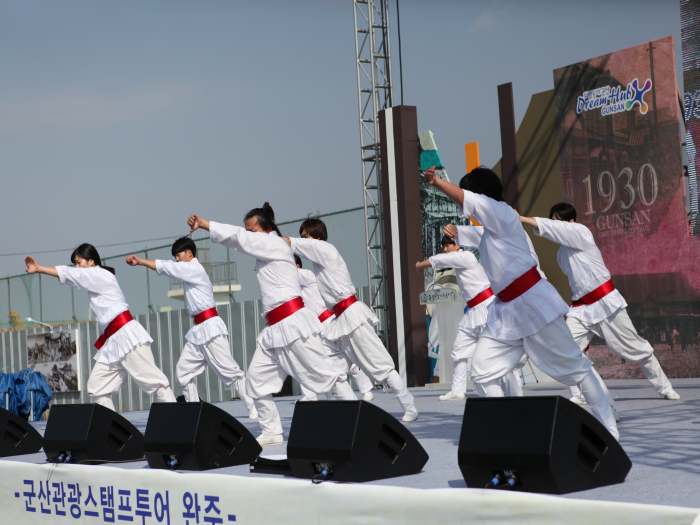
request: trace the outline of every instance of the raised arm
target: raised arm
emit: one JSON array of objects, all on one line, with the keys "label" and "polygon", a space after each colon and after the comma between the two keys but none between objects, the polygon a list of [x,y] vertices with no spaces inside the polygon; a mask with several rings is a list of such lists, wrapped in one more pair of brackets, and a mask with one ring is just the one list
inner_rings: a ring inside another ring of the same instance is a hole
[{"label": "raised arm", "polygon": [[327,242],[315,239],[299,238],[289,238],[291,248],[294,253],[323,267],[327,265],[329,260],[333,260],[339,256],[336,248]]},{"label": "raised arm", "polygon": [[428,259],[429,264],[434,268],[468,268],[470,262],[478,264],[474,256],[471,252],[457,251],[456,252],[437,254]]},{"label": "raised arm", "polygon": [[129,255],[126,259],[126,263],[131,266],[140,265],[155,271],[156,269],[156,261],[152,260],[138,258],[136,255]]},{"label": "raised arm", "polygon": [[464,190],[457,186],[445,180],[440,178],[435,175],[435,168],[434,166],[423,172],[423,176],[428,184],[443,192],[444,194],[454,202],[461,207],[464,199]]},{"label": "raised arm", "polygon": [[418,273],[422,275],[424,270],[431,267],[431,263],[430,258],[426,260],[417,262],[415,266]]},{"label": "raised arm", "polygon": [[535,235],[541,236],[559,244],[577,250],[583,250],[587,248],[594,247],[595,243],[589,229],[582,225],[568,222],[536,217],[538,218],[529,218],[534,224],[530,222],[526,223],[533,226]]},{"label": "raised arm", "polygon": [[251,232],[241,227],[219,223],[212,221],[206,221],[206,228],[200,225],[199,228],[209,229],[212,242],[224,245],[257,259],[265,261],[283,260],[294,262],[291,250],[287,243],[275,233]]},{"label": "raised arm", "polygon": [[55,267],[47,267],[39,266],[33,257],[27,255],[25,258],[26,272],[30,274],[35,273],[40,273],[59,278],[58,272]]},{"label": "raised arm", "polygon": [[478,249],[484,233],[484,228],[480,226],[452,226],[457,230],[457,235],[455,242],[460,246]]}]

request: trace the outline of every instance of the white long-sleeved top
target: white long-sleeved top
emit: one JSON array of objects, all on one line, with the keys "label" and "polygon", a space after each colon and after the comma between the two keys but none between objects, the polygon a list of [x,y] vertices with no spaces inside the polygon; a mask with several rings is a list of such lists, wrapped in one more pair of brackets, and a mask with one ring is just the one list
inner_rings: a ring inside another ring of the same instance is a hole
[{"label": "white long-sleeved top", "polygon": [[[256,259],[255,270],[262,298],[263,316],[275,308],[297,297],[302,296],[296,264],[291,250],[286,241],[275,233],[249,232],[241,227],[218,223],[210,221],[211,240],[237,250]],[[300,338],[305,338],[322,332],[322,327],[314,313],[308,308],[303,308],[272,326],[266,326],[259,334],[257,340],[263,349],[268,349],[285,347]]]},{"label": "white long-sleeved top", "polygon": [[[493,290],[496,295],[537,264],[537,260],[532,255],[526,234],[516,212],[506,202],[499,202],[487,197],[464,190],[464,201],[459,210],[460,217],[474,217],[485,228],[478,247],[482,263]],[[516,340],[535,334],[542,328],[568,312],[568,307],[556,290],[546,279],[542,279],[525,293],[509,302],[504,302],[497,298],[490,304],[487,323],[490,331],[496,339],[507,340]]]},{"label": "white long-sleeved top", "polygon": [[[461,251],[434,255],[429,260],[433,268],[453,268],[456,274],[457,282],[461,290],[464,301],[468,302],[485,290],[490,287],[490,283],[483,268],[471,252]],[[488,306],[493,302],[495,295],[469,309],[460,322],[460,327],[469,329],[478,327],[486,324],[488,313]]]},{"label": "white long-sleeved top", "polygon": [[[459,246],[478,249],[484,232],[484,226],[456,226],[458,233],[457,243]],[[523,232],[527,241],[531,256],[534,258],[537,264],[538,271],[543,279],[546,279],[546,276],[540,267],[539,260],[531,240],[523,228]]]},{"label": "white long-sleeved top", "polygon": [[[156,260],[156,272],[160,275],[164,275],[184,282],[185,301],[189,314],[193,317],[197,314],[216,306],[212,284],[204,268],[195,257],[191,262],[178,262],[166,260]],[[185,336],[188,341],[196,345],[204,345],[218,336],[228,336],[228,331],[225,322],[217,316],[206,320],[202,323],[193,325]]]},{"label": "white long-sleeved top", "polygon": [[[572,300],[576,300],[589,293],[612,278],[606,266],[601,253],[597,246],[590,230],[582,224],[539,218],[535,218],[538,227],[533,230],[536,235],[546,238],[561,245],[557,255],[557,260],[562,270],[568,277]],[[595,324],[607,318],[622,308],[628,305],[618,290],[615,290],[591,305],[584,305],[570,308],[568,315],[587,323]]]},{"label": "white long-sleeved top", "polygon": [[[319,290],[327,308],[332,311],[333,307],[341,301],[355,294],[355,289],[345,262],[335,247],[327,242],[313,239],[291,238],[291,246],[294,253],[312,262],[314,272]],[[364,303],[357,301],[343,312],[341,316],[332,318],[325,335],[330,340],[336,340],[341,337],[349,334],[365,322],[369,322],[373,325],[378,324],[378,319]]]},{"label": "white long-sleeved top", "polygon": [[312,271],[306,269],[298,268],[300,286],[301,286],[302,297],[306,306],[313,311],[315,315],[319,316],[327,309],[317,285],[316,277]]},{"label": "white long-sleeved top", "polygon": [[[60,284],[66,284],[74,288],[87,291],[91,307],[99,326],[102,335],[110,322],[129,308],[115,276],[110,272],[100,267],[82,268],[63,266],[56,266]],[[152,339],[148,333],[137,320],[132,320],[110,337],[96,354],[94,358],[97,362],[108,364],[121,361],[129,352],[139,345],[153,343]]]}]

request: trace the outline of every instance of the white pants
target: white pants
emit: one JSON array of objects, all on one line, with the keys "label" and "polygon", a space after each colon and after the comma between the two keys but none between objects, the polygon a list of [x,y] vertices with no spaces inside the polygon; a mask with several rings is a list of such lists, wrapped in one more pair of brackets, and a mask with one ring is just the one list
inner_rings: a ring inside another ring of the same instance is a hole
[{"label": "white pants", "polygon": [[671,384],[653,353],[653,347],[637,333],[624,307],[612,315],[599,323],[593,324],[585,323],[576,318],[568,317],[566,322],[576,342],[582,350],[588,346],[595,335],[605,340],[606,344],[611,351],[622,358],[639,364],[644,374],[653,386],[658,394],[663,396],[673,388]]},{"label": "white pants", "polygon": [[135,347],[118,362],[108,364],[96,362],[89,377],[87,385],[88,393],[93,403],[97,403],[114,410],[111,395],[118,393],[122,383],[129,373],[138,386],[149,396],[156,394],[158,401],[177,402],[169,386],[169,382],[166,376],[156,365],[149,345],[143,344]]},{"label": "white pants", "polygon": [[479,340],[479,337],[485,325],[474,328],[464,328],[460,326],[454,342],[451,357],[453,364],[453,378],[451,391],[457,393],[466,393],[470,360],[473,356]]},{"label": "white pants", "polygon": [[518,340],[507,341],[495,339],[487,327],[482,331],[472,363],[472,377],[481,393],[489,397],[504,396],[503,376],[511,373],[522,362],[523,354],[527,354],[538,368],[556,380],[569,386],[581,383],[583,395],[595,417],[604,424],[613,435],[619,435],[613,414],[600,383],[591,371],[592,362],[582,354],[563,318],[559,317],[536,333]]},{"label": "white pants", "polygon": [[186,400],[192,402],[199,401],[199,396],[194,378],[202,373],[209,364],[227,389],[231,390],[235,382],[241,399],[249,410],[253,408],[254,404],[252,400],[246,393],[244,373],[231,355],[227,336],[220,335],[214,338],[203,345],[196,345],[190,342],[185,345],[176,366],[177,378]]},{"label": "white pants", "polygon": [[356,396],[347,382],[347,373],[343,374],[327,356],[320,334],[315,334],[307,338],[300,338],[285,347],[269,349],[264,349],[258,345],[248,371],[248,395],[254,399],[259,416],[259,421],[263,436],[273,436],[282,434],[282,425],[272,395],[280,391],[287,376],[290,375],[311,392],[324,393],[330,392],[337,398],[343,400],[355,400]]},{"label": "white pants", "polygon": [[351,362],[357,365],[370,378],[378,382],[385,382],[386,386],[397,396],[400,404],[405,412],[415,412],[414,399],[402,379],[394,367],[394,363],[390,355],[375,332],[371,324],[366,321],[349,334],[338,339],[337,344],[349,358]]}]

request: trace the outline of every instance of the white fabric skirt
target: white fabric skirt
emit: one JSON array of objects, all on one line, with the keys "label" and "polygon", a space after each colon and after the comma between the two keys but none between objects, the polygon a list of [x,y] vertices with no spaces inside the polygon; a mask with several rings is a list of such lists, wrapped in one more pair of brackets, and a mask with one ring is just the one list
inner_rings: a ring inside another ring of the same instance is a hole
[{"label": "white fabric skirt", "polygon": [[316,315],[309,308],[304,307],[272,326],[266,326],[260,333],[257,338],[258,345],[264,349],[282,348],[290,345],[295,341],[301,338],[308,338],[312,336],[323,332],[323,328]]},{"label": "white fabric skirt", "polygon": [[575,318],[586,324],[594,324],[599,323],[607,319],[620,310],[627,307],[627,303],[618,290],[614,290],[600,300],[590,305],[584,305],[570,308],[567,317]]},{"label": "white fabric skirt", "polygon": [[324,336],[332,342],[351,333],[363,324],[368,323],[374,326],[378,323],[378,319],[367,305],[358,300],[343,312],[340,317],[336,316],[332,317]]},{"label": "white fabric skirt", "polygon": [[187,333],[185,337],[187,341],[195,345],[203,345],[214,339],[215,337],[222,336],[228,337],[228,330],[225,323],[221,317],[217,316],[205,321],[197,325],[193,325]]},{"label": "white fabric skirt", "polygon": [[149,334],[138,321],[132,320],[110,337],[96,354],[94,358],[98,363],[108,364],[117,363],[123,360],[126,355],[139,345],[144,345],[149,346],[153,341]]}]

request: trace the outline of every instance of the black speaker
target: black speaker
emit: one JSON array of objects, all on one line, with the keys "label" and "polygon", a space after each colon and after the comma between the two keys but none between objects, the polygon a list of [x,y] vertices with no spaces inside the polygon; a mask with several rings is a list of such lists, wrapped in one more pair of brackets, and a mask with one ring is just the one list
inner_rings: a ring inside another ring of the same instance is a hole
[{"label": "black speaker", "polygon": [[484,489],[495,476],[500,487],[513,484],[512,489],[529,492],[559,494],[590,489],[623,482],[632,465],[630,460],[620,445],[604,426],[584,409],[560,396],[537,397],[469,398],[466,403],[458,451],[459,466],[468,487]]},{"label": "black speaker", "polygon": [[287,448],[287,457],[294,476],[301,478],[313,478],[325,469],[329,472],[326,479],[339,481],[362,482],[419,473],[428,460],[428,455],[415,437],[396,418],[373,404],[363,401],[317,401],[317,402],[296,403]]},{"label": "black speaker", "polygon": [[0,457],[38,453],[42,447],[42,437],[29,423],[10,411],[0,408]]},{"label": "black speaker", "polygon": [[204,402],[191,402],[189,403],[154,403],[151,407],[146,429],[143,447],[150,468],[186,470],[205,470],[252,463],[263,450],[254,437],[236,418],[214,405]]},{"label": "black speaker", "polygon": [[69,458],[68,463],[98,463],[137,460],[143,458],[142,442],[143,436],[132,423],[116,412],[103,406],[95,404],[58,404],[51,407],[43,442],[44,449],[48,460],[54,462],[62,462]]}]

